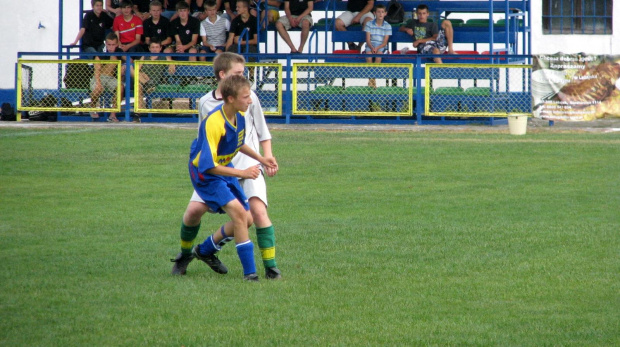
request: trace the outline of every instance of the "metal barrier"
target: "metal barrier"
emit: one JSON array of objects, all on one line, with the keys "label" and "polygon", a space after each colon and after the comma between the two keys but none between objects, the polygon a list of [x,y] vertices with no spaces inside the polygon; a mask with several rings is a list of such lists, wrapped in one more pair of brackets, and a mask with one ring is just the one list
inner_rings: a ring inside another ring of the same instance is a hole
[{"label": "metal barrier", "polygon": [[425,116],[471,117],[504,117],[511,113],[531,113],[531,65],[503,65],[481,64],[429,64],[425,65]]}]

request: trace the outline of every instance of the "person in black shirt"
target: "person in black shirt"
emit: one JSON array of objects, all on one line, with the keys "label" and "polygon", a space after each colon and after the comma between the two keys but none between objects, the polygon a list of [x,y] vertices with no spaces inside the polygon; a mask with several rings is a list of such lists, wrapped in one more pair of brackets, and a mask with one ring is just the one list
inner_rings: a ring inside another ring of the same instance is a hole
[{"label": "person in black shirt", "polygon": [[106,30],[112,28],[113,20],[110,16],[103,14],[103,0],[92,0],[91,3],[92,7],[92,11],[88,11],[85,15],[81,24],[81,28],[77,36],[71,45],[77,45],[81,38],[82,39],[82,43],[80,47],[81,52],[89,53],[102,52],[105,46],[104,41]]},{"label": "person in black shirt", "polygon": [[[108,64],[94,63],[94,74],[90,81],[91,97],[92,103],[96,108],[100,97],[103,93],[106,90],[114,92],[117,88],[117,66],[114,64]],[[119,40],[115,33],[110,33],[106,36],[105,43],[105,52],[108,53],[125,53],[119,46]],[[96,56],[94,60],[101,61],[108,61],[123,60],[123,56]],[[118,122],[115,112],[111,112],[108,121],[113,122]],[[91,118],[99,118],[99,115],[95,112],[90,113]],[[116,100],[115,96],[112,100],[112,106],[114,107],[116,103]],[[123,75],[124,71],[124,65],[121,69],[121,75]],[[121,96],[122,94],[123,88],[121,88]]]},{"label": "person in black shirt", "polygon": [[[190,16],[189,9],[190,11],[189,5],[185,2],[178,2],[176,6],[177,10],[178,18],[172,21],[170,25],[170,31],[169,36],[173,38],[175,42],[174,52],[179,53],[198,53],[198,40],[200,32],[200,22],[197,18]],[[196,61],[196,55],[188,58],[191,61]]]},{"label": "person in black shirt", "polygon": [[172,43],[172,39],[169,35],[170,29],[170,22],[167,18],[162,16],[162,4],[157,0],[153,0],[149,6],[149,12],[151,17],[147,19],[143,22],[143,34],[145,50],[146,52],[151,41],[155,39],[161,44],[164,49],[164,52],[168,53],[172,53],[172,49],[167,49],[167,46]]},{"label": "person in black shirt", "polygon": [[[258,53],[258,47],[257,22],[257,18],[249,13],[249,0],[238,0],[236,7],[238,15],[231,23],[228,40],[226,44],[226,51],[237,53],[246,53],[246,44],[249,44],[249,53]],[[240,37],[246,27],[248,30],[248,36]],[[241,43],[241,50],[237,49]]]}]

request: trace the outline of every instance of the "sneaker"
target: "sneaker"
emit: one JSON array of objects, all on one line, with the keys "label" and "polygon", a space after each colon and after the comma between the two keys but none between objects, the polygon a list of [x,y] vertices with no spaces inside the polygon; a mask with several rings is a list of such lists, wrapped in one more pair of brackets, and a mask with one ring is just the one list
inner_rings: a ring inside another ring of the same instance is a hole
[{"label": "sneaker", "polygon": [[215,272],[220,274],[224,274],[228,273],[227,267],[219,260],[215,254],[203,255],[199,253],[199,247],[197,244],[192,251],[193,257],[194,257],[204,262]]},{"label": "sneaker", "polygon": [[268,279],[282,279],[281,272],[278,268],[275,267],[265,268],[265,277]]},{"label": "sneaker", "polygon": [[185,275],[187,267],[194,257],[191,255],[184,255],[183,253],[179,253],[176,257],[175,259],[170,259],[172,260],[170,261],[175,263],[172,269],[171,274],[176,275]]},{"label": "sneaker", "polygon": [[252,274],[245,275],[243,279],[244,281],[257,282],[259,281],[259,278],[257,274],[256,273],[252,273]]}]

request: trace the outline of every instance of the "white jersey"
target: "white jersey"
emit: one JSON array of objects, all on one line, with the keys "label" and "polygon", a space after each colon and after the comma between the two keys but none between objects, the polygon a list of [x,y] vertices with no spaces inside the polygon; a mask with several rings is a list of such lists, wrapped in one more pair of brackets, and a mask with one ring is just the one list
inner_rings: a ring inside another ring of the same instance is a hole
[{"label": "white jersey", "polygon": [[[251,91],[252,104],[249,106],[248,111],[244,113],[246,126],[245,135],[245,143],[256,152],[260,153],[260,141],[271,140],[271,135],[267,126],[260,102],[254,91]],[[199,123],[216,107],[223,103],[223,100],[215,97],[215,89],[201,98],[198,105],[199,115]],[[243,169],[260,164],[259,162],[239,152],[233,159],[232,163],[235,168]]]}]

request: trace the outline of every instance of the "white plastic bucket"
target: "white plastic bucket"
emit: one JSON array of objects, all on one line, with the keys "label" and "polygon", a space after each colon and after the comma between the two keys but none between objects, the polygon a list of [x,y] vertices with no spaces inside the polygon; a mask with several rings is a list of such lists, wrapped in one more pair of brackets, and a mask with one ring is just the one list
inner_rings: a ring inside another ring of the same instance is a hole
[{"label": "white plastic bucket", "polygon": [[522,135],[526,134],[527,126],[528,114],[509,114],[507,118],[508,118],[509,131],[511,135]]}]

